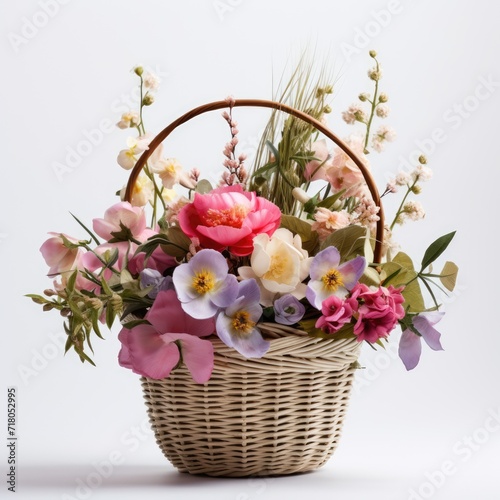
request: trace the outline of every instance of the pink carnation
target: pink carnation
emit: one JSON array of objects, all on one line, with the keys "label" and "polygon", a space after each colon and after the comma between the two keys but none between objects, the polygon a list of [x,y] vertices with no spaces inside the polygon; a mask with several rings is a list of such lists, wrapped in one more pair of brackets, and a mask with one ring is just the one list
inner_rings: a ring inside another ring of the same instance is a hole
[{"label": "pink carnation", "polygon": [[354,333],[357,337],[359,341],[365,340],[371,343],[374,343],[381,338],[386,338],[396,325],[399,319],[402,319],[406,315],[402,304],[405,300],[401,294],[403,288],[387,287],[371,288],[363,284],[358,284],[352,291],[351,296],[359,302],[358,315],[357,321],[354,327]]},{"label": "pink carnation", "polygon": [[337,296],[333,295],[323,301],[321,311],[323,315],[317,321],[315,326],[330,334],[334,333],[341,329],[346,323],[350,322],[354,314],[358,308],[358,301],[354,298],[343,299]]},{"label": "pink carnation", "polygon": [[227,248],[232,253],[237,256],[246,256],[251,254],[253,250],[253,238],[261,233],[271,236],[280,225],[281,211],[277,206],[262,197],[257,197],[254,192],[245,192],[239,184],[215,189],[208,194],[202,194],[196,193],[193,202],[183,207],[179,214],[179,224],[184,233],[191,238],[198,238],[202,247],[221,251]]}]

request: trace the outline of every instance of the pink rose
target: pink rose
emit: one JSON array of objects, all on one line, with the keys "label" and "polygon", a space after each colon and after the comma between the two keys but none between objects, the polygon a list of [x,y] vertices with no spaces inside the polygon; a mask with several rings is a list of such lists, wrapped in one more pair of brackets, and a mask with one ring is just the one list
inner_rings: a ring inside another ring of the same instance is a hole
[{"label": "pink rose", "polygon": [[392,286],[375,288],[371,288],[363,284],[358,284],[352,291],[351,296],[359,302],[358,315],[357,321],[354,327],[354,333],[357,337],[359,341],[365,340],[371,343],[375,343],[379,338],[386,338],[396,325],[399,319],[403,318],[405,314],[402,304],[405,300],[401,294],[402,288],[397,289]]},{"label": "pink rose", "polygon": [[315,326],[330,334],[335,333],[343,327],[346,323],[350,322],[354,314],[358,308],[358,301],[354,298],[343,299],[337,296],[333,295],[323,300],[321,311],[323,315],[317,321]]},{"label": "pink rose", "polygon": [[253,237],[264,233],[271,236],[280,224],[281,212],[278,207],[264,198],[256,196],[255,192],[245,192],[239,184],[215,189],[207,194],[196,193],[193,202],[183,207],[179,214],[179,224],[184,233],[191,238],[198,238],[202,247],[221,251],[227,248],[232,253],[237,256],[246,256],[251,254],[253,250]]}]

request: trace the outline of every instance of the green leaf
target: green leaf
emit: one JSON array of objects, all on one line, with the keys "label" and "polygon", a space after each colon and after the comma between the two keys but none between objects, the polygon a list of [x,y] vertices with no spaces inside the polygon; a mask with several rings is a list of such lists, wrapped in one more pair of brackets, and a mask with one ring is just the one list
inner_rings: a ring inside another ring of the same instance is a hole
[{"label": "green leaf", "polygon": [[91,318],[92,322],[92,327],[96,334],[99,338],[104,339],[104,338],[101,333],[99,327],[99,315],[100,317],[99,311],[93,311]]},{"label": "green leaf", "polygon": [[70,214],[83,229],[89,234],[92,239],[96,244],[96,245],[100,245],[100,242],[93,232],[84,225],[75,215],[70,212]]},{"label": "green leaf", "polygon": [[311,255],[315,253],[315,250],[318,245],[318,237],[317,233],[312,231],[310,223],[294,216],[283,214],[281,218],[281,227],[290,230],[294,235],[298,234],[302,241],[302,247]]},{"label": "green leaf", "polygon": [[340,199],[345,192],[346,190],[344,189],[340,191],[330,196],[329,196],[320,202],[317,206],[320,207],[326,208],[330,210],[338,199]]},{"label": "green leaf", "polygon": [[109,303],[108,306],[106,308],[106,325],[110,330],[114,322],[115,316],[113,309]]},{"label": "green leaf", "polygon": [[26,294],[25,297],[31,298],[33,301],[34,302],[38,304],[47,304],[52,302],[49,300],[39,295],[33,294]]},{"label": "green leaf", "polygon": [[78,270],[75,270],[71,275],[68,280],[66,285],[66,289],[70,294],[74,292],[75,288],[76,281],[78,272]]},{"label": "green leaf", "polygon": [[112,297],[113,296],[113,292],[109,286],[107,282],[103,277],[101,281],[101,285],[104,292],[108,297]]},{"label": "green leaf", "polygon": [[331,246],[335,247],[340,253],[342,262],[349,260],[359,255],[364,256],[366,233],[367,229],[361,226],[353,225],[335,231],[335,232],[328,236],[321,246],[321,250]]},{"label": "green leaf", "polygon": [[446,249],[452,240],[455,235],[456,231],[452,232],[442,236],[433,242],[427,249],[422,260],[421,267],[421,271],[425,270],[428,266],[436,260]]},{"label": "green leaf", "polygon": [[179,258],[184,258],[188,251],[191,241],[183,232],[180,227],[175,226],[168,229],[167,234],[168,239],[169,243],[160,246],[164,252],[174,257]]},{"label": "green leaf", "polygon": [[272,174],[274,169],[276,169],[277,165],[276,161],[268,163],[254,172],[253,177],[253,181],[260,185],[269,180],[269,178]]},{"label": "green leaf", "polygon": [[450,261],[447,261],[444,266],[440,278],[441,282],[446,289],[450,291],[453,291],[455,287],[459,268],[456,264]]},{"label": "green leaf", "polygon": [[277,164],[281,163],[280,162],[280,154],[278,150],[271,141],[267,140],[266,143],[267,147],[272,151],[272,155],[273,154]]},{"label": "green leaf", "polygon": [[201,179],[196,185],[195,192],[202,194],[206,194],[212,192],[213,188],[211,184],[208,180],[204,179]]}]

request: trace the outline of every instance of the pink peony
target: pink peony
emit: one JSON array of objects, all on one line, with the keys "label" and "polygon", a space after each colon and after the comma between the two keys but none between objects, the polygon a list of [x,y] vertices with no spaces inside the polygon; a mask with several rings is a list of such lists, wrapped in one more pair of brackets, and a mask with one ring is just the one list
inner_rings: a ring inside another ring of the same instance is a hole
[{"label": "pink peony", "polygon": [[357,321],[354,327],[354,333],[357,337],[359,341],[365,340],[371,343],[374,343],[381,338],[386,338],[396,325],[399,319],[402,319],[406,315],[402,304],[405,300],[401,294],[403,288],[396,289],[392,286],[375,288],[371,288],[363,284],[359,284],[353,288],[351,296],[359,302],[358,315]]},{"label": "pink peony", "polygon": [[179,214],[179,224],[184,233],[191,238],[198,238],[202,247],[221,251],[227,248],[232,253],[237,256],[246,256],[251,254],[253,250],[253,238],[261,233],[271,236],[280,224],[281,212],[278,207],[264,198],[256,196],[255,192],[245,192],[239,184],[215,189],[207,194],[196,193],[193,202],[183,207]]},{"label": "pink peony", "polygon": [[354,314],[358,308],[358,301],[354,298],[343,299],[337,296],[333,295],[323,300],[321,311],[323,315],[317,321],[315,326],[330,334],[335,333],[343,327],[346,323],[350,322]]},{"label": "pink peony", "polygon": [[142,324],[130,329],[123,328],[118,337],[122,345],[119,355],[119,365],[131,369],[134,373],[155,379],[167,378],[182,359],[194,379],[197,383],[204,383],[210,379],[214,361],[213,346],[211,342],[200,338],[212,334],[215,330],[215,324],[213,318],[202,320],[193,319],[184,312],[174,290],[168,290],[159,293],[153,305],[145,318],[151,324]]}]

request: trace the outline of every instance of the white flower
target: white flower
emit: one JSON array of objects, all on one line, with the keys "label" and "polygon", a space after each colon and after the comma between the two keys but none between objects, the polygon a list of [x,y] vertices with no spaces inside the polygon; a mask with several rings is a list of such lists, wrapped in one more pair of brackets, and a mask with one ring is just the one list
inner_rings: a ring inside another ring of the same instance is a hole
[{"label": "white flower", "polygon": [[156,91],[159,87],[160,81],[161,81],[157,75],[155,73],[149,72],[143,78],[144,87],[149,90],[152,91]]},{"label": "white flower", "polygon": [[353,124],[357,121],[365,123],[367,122],[367,116],[364,110],[359,104],[355,103],[350,106],[347,110],[342,113],[342,117],[344,121],[348,124]]},{"label": "white flower", "polygon": [[120,166],[126,170],[132,169],[137,161],[138,157],[147,149],[150,141],[150,137],[142,136],[137,138],[133,137],[127,137],[127,149],[121,150],[118,156],[117,161]]},{"label": "white flower", "polygon": [[402,215],[410,220],[415,221],[422,220],[425,216],[425,212],[420,202],[416,201],[407,201],[404,206]]},{"label": "white flower", "polygon": [[433,175],[433,174],[432,170],[428,167],[424,165],[418,165],[415,169],[413,173],[414,176],[416,180],[421,181],[427,181],[431,179]]},{"label": "white flower", "polygon": [[379,104],[376,109],[376,115],[381,118],[386,118],[389,114],[390,109],[388,105],[384,104]]},{"label": "white flower", "polygon": [[171,190],[174,185],[178,183],[189,189],[193,189],[196,187],[193,181],[190,177],[188,173],[185,172],[180,164],[176,159],[170,158],[161,158],[153,163],[151,170],[159,176],[165,189]]},{"label": "white flower", "polygon": [[395,181],[396,185],[401,186],[406,186],[412,183],[412,177],[408,172],[402,171],[397,174]]},{"label": "white flower", "polygon": [[[145,206],[148,202],[152,201],[154,196],[154,186],[152,182],[147,175],[143,172],[141,172],[138,177],[135,183],[132,193],[130,202],[132,206],[137,206],[141,207]],[[123,187],[120,193],[120,196],[122,200],[124,199],[126,187]]]},{"label": "white flower", "polygon": [[393,128],[386,125],[381,125],[377,131],[372,138],[372,147],[378,152],[382,152],[385,148],[385,142],[392,142],[396,138],[396,134]]},{"label": "white flower", "polygon": [[128,113],[123,113],[121,117],[121,120],[116,124],[118,128],[123,129],[124,129],[137,126],[140,122],[140,117],[138,113],[134,112],[126,112]]},{"label": "white flower", "polygon": [[175,189],[169,189],[165,188],[161,191],[161,195],[166,204],[168,204],[172,202],[177,199],[179,195],[178,194]]},{"label": "white flower", "polygon": [[154,163],[151,168],[154,173],[158,174],[162,182],[164,187],[168,189],[172,189],[175,184],[179,181],[180,174],[182,171],[182,167],[179,162],[175,159],[171,158],[161,158]]},{"label": "white flower", "polygon": [[259,234],[253,239],[254,250],[251,256],[251,266],[243,266],[239,268],[240,277],[244,279],[255,278],[261,290],[261,304],[266,307],[271,306],[276,295],[289,293],[300,299],[305,297],[307,286],[301,282],[308,276],[312,258],[308,256],[308,252],[302,249],[302,242],[299,235],[295,235],[287,229],[282,228],[275,231],[271,237],[266,234]]}]

